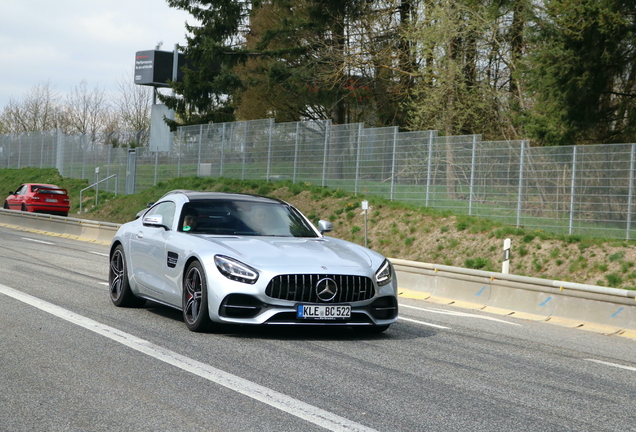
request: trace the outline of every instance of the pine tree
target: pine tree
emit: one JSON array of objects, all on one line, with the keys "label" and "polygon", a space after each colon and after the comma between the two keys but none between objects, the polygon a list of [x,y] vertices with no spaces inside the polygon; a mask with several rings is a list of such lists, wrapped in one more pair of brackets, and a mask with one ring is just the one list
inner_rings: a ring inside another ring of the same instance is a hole
[{"label": "pine tree", "polygon": [[528,59],[526,73],[530,93],[527,97],[534,102],[525,114],[526,130],[540,145],[567,145],[579,143],[604,143],[624,140],[633,141],[636,137],[636,77],[635,26],[636,2],[623,0],[548,0],[546,4],[545,15],[534,37],[535,50]]}]

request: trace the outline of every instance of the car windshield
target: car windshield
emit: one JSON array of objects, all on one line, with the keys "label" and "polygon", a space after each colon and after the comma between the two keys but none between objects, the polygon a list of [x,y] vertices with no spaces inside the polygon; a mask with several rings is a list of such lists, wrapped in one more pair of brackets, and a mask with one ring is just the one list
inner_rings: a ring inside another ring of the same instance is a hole
[{"label": "car windshield", "polygon": [[198,234],[231,235],[271,236],[294,237],[317,237],[316,232],[295,208],[283,204],[234,200],[202,200],[188,203],[184,205],[180,221],[180,231]]}]

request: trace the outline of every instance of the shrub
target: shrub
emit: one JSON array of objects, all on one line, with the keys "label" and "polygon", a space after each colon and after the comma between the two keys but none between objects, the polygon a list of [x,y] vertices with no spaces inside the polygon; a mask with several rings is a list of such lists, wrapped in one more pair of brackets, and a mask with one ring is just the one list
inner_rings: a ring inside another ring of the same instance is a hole
[{"label": "shrub", "polygon": [[621,276],[615,273],[612,273],[605,276],[605,277],[608,283],[608,286],[613,287],[618,287],[622,282],[623,281]]},{"label": "shrub", "polygon": [[620,251],[609,256],[609,260],[610,262],[614,262],[620,260],[625,257],[625,253],[624,251]]},{"label": "shrub", "polygon": [[486,267],[490,267],[490,263],[487,259],[479,257],[479,258],[465,260],[465,266],[466,268],[477,269],[481,269]]}]

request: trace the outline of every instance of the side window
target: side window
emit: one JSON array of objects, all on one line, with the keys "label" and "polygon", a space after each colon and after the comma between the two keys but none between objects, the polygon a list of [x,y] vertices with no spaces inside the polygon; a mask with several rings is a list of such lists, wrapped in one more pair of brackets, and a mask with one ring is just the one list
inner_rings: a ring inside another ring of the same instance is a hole
[{"label": "side window", "polygon": [[27,186],[25,185],[21,185],[15,192],[16,195],[21,195],[25,194],[26,190],[27,190]]},{"label": "side window", "polygon": [[156,215],[162,215],[164,224],[172,229],[176,207],[175,203],[167,201],[169,202],[163,202],[158,204],[148,211],[145,216]]}]

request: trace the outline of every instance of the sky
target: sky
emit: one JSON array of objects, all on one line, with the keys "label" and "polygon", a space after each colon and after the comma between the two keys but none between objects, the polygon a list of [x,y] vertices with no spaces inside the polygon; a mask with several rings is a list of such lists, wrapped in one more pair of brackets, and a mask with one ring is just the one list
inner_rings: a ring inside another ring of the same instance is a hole
[{"label": "sky", "polygon": [[159,41],[164,42],[160,50],[173,51],[175,44],[185,45],[185,22],[193,23],[194,19],[184,11],[170,8],[164,0],[0,0],[0,110],[7,105],[11,97],[19,101],[35,86],[47,83],[63,98],[85,80],[90,91],[96,87],[110,93],[116,93],[118,80],[127,79],[133,80],[135,52],[154,49]]}]

